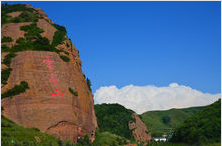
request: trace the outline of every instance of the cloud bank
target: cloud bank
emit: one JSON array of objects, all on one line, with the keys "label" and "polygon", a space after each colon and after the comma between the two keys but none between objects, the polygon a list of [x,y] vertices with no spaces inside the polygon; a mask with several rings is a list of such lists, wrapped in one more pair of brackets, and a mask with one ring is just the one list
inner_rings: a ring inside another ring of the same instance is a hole
[{"label": "cloud bank", "polygon": [[154,110],[164,110],[172,108],[182,108],[194,106],[201,106],[208,105],[214,102],[218,99],[221,98],[221,94],[216,94],[202,93],[202,92],[183,85],[179,85],[176,83],[172,83],[168,85],[170,86],[164,87],[158,87],[151,85],[144,86],[140,86],[128,85],[119,89],[115,86],[109,86],[101,87],[97,89],[94,95],[95,99],[95,104],[108,103],[118,103],[125,106],[127,108],[134,110],[136,113],[141,114],[147,111]]}]

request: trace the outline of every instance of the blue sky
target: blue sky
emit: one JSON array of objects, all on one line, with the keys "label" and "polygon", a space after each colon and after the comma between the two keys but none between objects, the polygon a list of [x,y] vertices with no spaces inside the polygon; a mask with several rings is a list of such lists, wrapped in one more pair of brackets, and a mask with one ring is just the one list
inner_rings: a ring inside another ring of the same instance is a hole
[{"label": "blue sky", "polygon": [[[175,82],[181,85],[186,85],[203,92],[216,93],[220,93],[221,87],[221,2],[126,2],[42,2],[24,2],[30,4],[34,7],[42,8],[53,22],[65,26],[68,32],[68,36],[80,52],[80,57],[82,61],[82,68],[87,77],[91,79],[93,92],[100,87],[114,85],[119,88],[130,84],[142,86],[146,85],[167,86],[171,83]],[[20,2],[7,2],[10,4]]]}]

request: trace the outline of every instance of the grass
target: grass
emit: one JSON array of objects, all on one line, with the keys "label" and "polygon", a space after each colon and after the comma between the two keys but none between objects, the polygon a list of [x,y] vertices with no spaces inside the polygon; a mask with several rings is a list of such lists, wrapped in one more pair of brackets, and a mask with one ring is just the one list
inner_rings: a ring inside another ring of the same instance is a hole
[{"label": "grass", "polygon": [[[59,146],[58,144],[58,140],[55,138],[47,134],[39,132],[36,128],[25,128],[16,124],[13,122],[7,119],[3,116],[1,116],[1,145],[4,146],[44,146]],[[42,142],[37,142],[35,139],[35,137],[39,137],[41,141]],[[63,143],[65,143],[64,141]]]},{"label": "grass", "polygon": [[[178,109],[174,109],[159,111],[149,111],[145,113],[144,113],[140,116],[146,125],[149,131],[153,137],[157,137],[162,136],[163,133],[171,134],[175,128],[181,123],[189,117],[191,116],[198,111],[204,108],[202,107],[193,107],[191,108]],[[169,117],[170,119],[171,120],[167,123],[164,123],[163,118],[164,117]]]},{"label": "grass", "polygon": [[149,143],[145,146],[191,146],[189,145],[177,143],[161,142],[153,142]]},{"label": "grass", "polygon": [[124,138],[113,134],[109,132],[101,132],[97,130],[96,133],[96,138],[94,142],[93,141],[93,146],[124,146],[122,145],[129,143],[126,141],[128,140]]},{"label": "grass", "polygon": [[203,145],[204,146],[221,146],[221,142],[217,142],[219,143],[214,143]]}]

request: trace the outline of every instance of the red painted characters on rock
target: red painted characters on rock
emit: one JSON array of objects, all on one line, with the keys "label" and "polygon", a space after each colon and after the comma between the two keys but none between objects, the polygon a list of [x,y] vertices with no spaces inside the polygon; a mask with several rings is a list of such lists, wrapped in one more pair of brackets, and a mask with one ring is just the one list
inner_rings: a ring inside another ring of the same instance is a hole
[{"label": "red painted characters on rock", "polygon": [[[49,81],[51,81],[55,87],[56,89],[55,88],[54,93],[51,93],[50,96],[55,97],[56,96],[60,96],[64,97],[65,96],[62,92],[57,89],[58,87],[57,81],[55,76],[53,72],[53,69],[52,62],[54,62],[54,60],[49,59],[49,56],[46,56],[46,59],[43,59],[43,63],[45,63],[50,71],[50,76]],[[45,88],[48,89],[48,87]]]}]

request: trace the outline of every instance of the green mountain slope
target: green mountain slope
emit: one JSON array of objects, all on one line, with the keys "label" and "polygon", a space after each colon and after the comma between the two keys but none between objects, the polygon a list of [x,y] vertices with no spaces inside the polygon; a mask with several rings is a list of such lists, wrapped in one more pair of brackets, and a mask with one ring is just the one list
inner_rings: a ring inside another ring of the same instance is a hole
[{"label": "green mountain slope", "polygon": [[[1,146],[59,146],[59,143],[61,143],[61,140],[60,142],[55,138],[47,134],[43,133],[41,133],[38,129],[34,128],[25,128],[21,126],[18,125],[2,116],[1,117]],[[65,143],[64,141],[63,143]]]},{"label": "green mountain slope", "polygon": [[130,141],[125,138],[119,136],[111,133],[109,132],[100,132],[98,129],[96,132],[96,138],[94,142],[93,141],[93,146],[122,146],[128,144]]},{"label": "green mountain slope", "polygon": [[126,144],[130,142],[130,141],[125,138],[119,136],[108,132],[100,132],[98,129],[96,132],[96,138],[95,140],[91,145],[88,138],[84,138],[82,139],[77,143],[73,143],[69,141],[62,141],[44,133],[41,133],[38,129],[34,128],[26,128],[22,126],[20,126],[2,116],[1,117],[1,146],[121,146]]},{"label": "green mountain slope", "polygon": [[181,142],[191,144],[195,144],[199,145],[203,143],[207,143],[220,142],[221,140],[221,99],[218,100],[218,101],[208,106],[207,106],[202,110],[198,112],[191,117],[184,121],[175,131],[173,135],[171,140],[174,142]]},{"label": "green mountain slope", "polygon": [[94,105],[97,118],[97,121],[100,131],[104,132],[107,131],[115,134],[129,139],[133,139],[131,132],[129,129],[128,124],[129,121],[134,121],[134,120],[131,116],[134,112],[131,110],[127,109],[123,106],[118,104],[103,104],[99,105]]},{"label": "green mountain slope", "polygon": [[159,111],[150,111],[146,112],[141,115],[142,119],[146,125],[149,132],[151,133],[152,137],[156,137],[161,136],[165,133],[168,135],[170,135],[176,127],[177,126],[189,117],[191,116],[200,110],[204,108],[202,107],[193,107],[189,108],[179,109],[174,109]]}]

